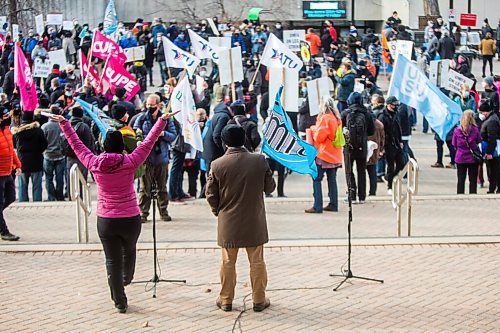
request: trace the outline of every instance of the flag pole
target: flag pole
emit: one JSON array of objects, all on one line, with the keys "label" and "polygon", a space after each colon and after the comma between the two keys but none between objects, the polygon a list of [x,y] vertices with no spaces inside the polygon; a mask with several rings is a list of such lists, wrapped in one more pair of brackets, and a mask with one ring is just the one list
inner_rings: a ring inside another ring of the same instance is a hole
[{"label": "flag pole", "polygon": [[232,52],[232,48],[229,48],[229,55],[230,69],[231,87],[231,91],[232,101],[233,103],[236,99],[235,85],[234,78],[233,67]]},{"label": "flag pole", "polygon": [[[179,80],[177,81],[176,86],[185,78],[186,72],[187,71],[185,68],[182,72],[182,73]],[[165,113],[169,113],[171,108],[172,99],[172,95],[171,95],[166,109]]]},{"label": "flag pole", "polygon": [[249,90],[252,91],[253,89],[253,85],[256,79],[258,73],[260,69],[261,63],[259,59],[259,62],[255,72],[249,85]]},{"label": "flag pole", "polygon": [[112,53],[109,53],[103,68],[103,70],[101,74],[98,86],[99,88],[102,82],[102,79],[105,73],[105,71],[107,67],[111,54]]},{"label": "flag pole", "polygon": [[[92,33],[92,36],[91,45],[87,53],[87,61],[89,64],[89,66],[92,65],[92,53],[94,43],[95,35],[95,29]],[[85,81],[87,79],[88,73],[90,71],[87,71],[87,73],[85,77]],[[80,64],[81,65],[82,65],[81,61]],[[83,41],[83,38],[82,39]],[[81,53],[81,50],[80,51]]]},{"label": "flag pole", "polygon": [[317,93],[316,91],[317,95],[317,99],[318,105],[319,105],[321,101],[320,98],[319,84],[319,80],[318,79],[314,80],[317,82],[315,82]]},{"label": "flag pole", "polygon": [[284,104],[285,98],[285,69],[286,68],[282,67],[282,80],[283,89],[281,97],[281,100],[284,111],[285,109],[285,102]]}]

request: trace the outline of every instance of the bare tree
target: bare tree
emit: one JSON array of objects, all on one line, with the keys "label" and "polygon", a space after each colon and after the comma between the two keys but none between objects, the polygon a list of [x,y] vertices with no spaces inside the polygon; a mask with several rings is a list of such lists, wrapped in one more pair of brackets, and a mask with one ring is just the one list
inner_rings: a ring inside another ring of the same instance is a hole
[{"label": "bare tree", "polygon": [[424,0],[423,5],[424,3],[424,12],[426,16],[436,16],[440,15],[440,12],[438,0]]},{"label": "bare tree", "polygon": [[22,13],[27,12],[37,14],[38,10],[34,8],[31,0],[27,0],[23,1],[19,0],[2,0],[0,3],[0,12],[5,13],[8,18],[8,22],[11,24],[19,24],[19,17]]}]

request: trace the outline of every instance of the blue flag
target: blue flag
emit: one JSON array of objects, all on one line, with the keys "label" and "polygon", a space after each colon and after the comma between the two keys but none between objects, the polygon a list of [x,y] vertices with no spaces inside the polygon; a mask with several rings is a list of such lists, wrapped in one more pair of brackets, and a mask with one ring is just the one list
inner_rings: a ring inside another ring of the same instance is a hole
[{"label": "blue flag", "polygon": [[94,121],[100,132],[103,138],[105,138],[107,132],[112,128],[101,118],[105,116],[104,112],[99,109],[93,105],[88,103],[84,101],[79,98],[77,98],[77,102],[81,105],[85,113]]},{"label": "blue flag", "polygon": [[457,125],[460,120],[462,113],[461,107],[444,94],[434,85],[430,81],[420,69],[416,65],[403,56],[399,56],[395,66],[388,95],[397,97],[400,102],[415,108],[423,114],[431,127],[443,141],[446,141],[447,134]]},{"label": "blue flag", "polygon": [[281,95],[284,87],[280,87],[276,96],[274,107],[270,115],[270,119],[264,131],[264,135],[262,148],[263,152],[287,168],[301,174],[310,174],[313,179],[316,178],[318,173],[315,159],[318,153],[315,147],[301,140],[293,130],[290,119],[284,110],[281,103]]},{"label": "blue flag", "polygon": [[104,27],[103,33],[107,35],[113,34],[117,29],[118,25],[118,18],[116,13],[116,9],[113,0],[109,0],[108,4],[106,8],[103,23],[103,29]]}]

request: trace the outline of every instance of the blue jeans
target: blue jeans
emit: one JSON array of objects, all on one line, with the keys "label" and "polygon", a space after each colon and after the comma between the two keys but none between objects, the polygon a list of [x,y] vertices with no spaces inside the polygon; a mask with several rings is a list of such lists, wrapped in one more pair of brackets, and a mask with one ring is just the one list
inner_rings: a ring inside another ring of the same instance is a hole
[{"label": "blue jeans", "polygon": [[323,169],[321,166],[317,165],[318,171],[318,176],[314,179],[313,184],[314,209],[318,212],[323,212],[323,202],[322,187],[321,183],[325,172],[327,176],[328,186],[329,206],[334,210],[338,210],[338,192],[336,178],[337,172],[337,168],[329,168]]},{"label": "blue jeans", "polygon": [[28,202],[29,200],[28,192],[28,188],[30,177],[32,182],[32,193],[34,202],[38,201],[42,201],[42,183],[43,171],[39,171],[37,172],[24,172],[18,177],[19,197],[19,202]]},{"label": "blue jeans", "polygon": [[183,166],[185,158],[185,152],[180,152],[174,149],[172,151],[172,161],[170,173],[169,190],[170,196],[172,200],[178,199],[182,199],[185,195],[185,194],[182,188],[183,178]]},{"label": "blue jeans", "polygon": [[423,133],[427,133],[429,129],[429,124],[426,118],[424,116],[423,119]]},{"label": "blue jeans", "polygon": [[[64,196],[63,192],[64,188],[64,174],[66,166],[66,159],[57,160],[53,161],[53,160],[44,159],[43,167],[44,169],[46,190],[48,194],[48,201],[60,201],[64,200]],[[55,180],[56,186],[54,186],[54,173],[55,175]]]},{"label": "blue jeans", "polygon": [[384,176],[386,173],[386,163],[385,158],[380,158],[377,163],[376,168],[377,173],[377,177]]},{"label": "blue jeans", "polygon": [[168,78],[167,75],[167,66],[166,61],[162,61],[160,62],[159,62],[161,78],[162,82],[161,81],[161,86],[165,85]]}]

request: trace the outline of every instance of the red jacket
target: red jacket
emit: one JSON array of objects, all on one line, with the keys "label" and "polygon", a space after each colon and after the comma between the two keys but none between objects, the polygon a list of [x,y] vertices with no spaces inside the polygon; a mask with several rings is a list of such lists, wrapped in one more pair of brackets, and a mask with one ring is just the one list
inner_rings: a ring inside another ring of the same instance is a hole
[{"label": "red jacket", "polygon": [[14,169],[21,168],[21,163],[17,156],[16,152],[14,151],[12,135],[10,130],[8,126],[6,126],[2,129],[0,126],[0,176],[9,176]]}]

